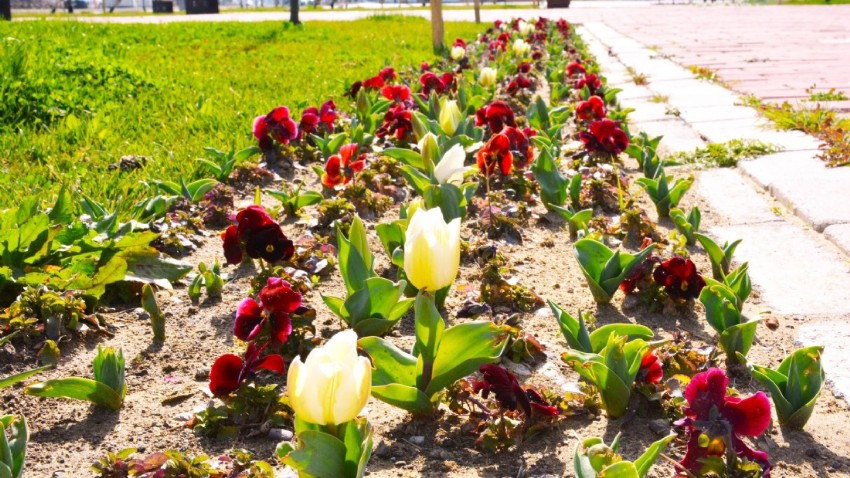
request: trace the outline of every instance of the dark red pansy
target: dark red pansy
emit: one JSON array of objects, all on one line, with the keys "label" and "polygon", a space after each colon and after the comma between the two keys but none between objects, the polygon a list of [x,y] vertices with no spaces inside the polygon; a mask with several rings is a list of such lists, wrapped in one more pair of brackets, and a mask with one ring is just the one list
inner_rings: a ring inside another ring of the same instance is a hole
[{"label": "dark red pansy", "polygon": [[261,331],[264,322],[263,309],[253,298],[245,298],[239,305],[237,309],[233,330],[234,336],[244,341],[254,340]]},{"label": "dark red pansy", "polygon": [[447,92],[452,87],[454,80],[452,73],[445,73],[439,76],[432,72],[425,72],[420,76],[421,94],[422,96],[427,97],[433,92],[440,94]]},{"label": "dark red pansy", "polygon": [[506,91],[508,94],[513,95],[521,89],[530,88],[532,83],[529,78],[520,73],[516,75],[512,81],[507,85]]},{"label": "dark red pansy", "polygon": [[431,65],[427,62],[422,62],[420,65],[420,72],[424,73],[425,72],[430,70],[431,69]]},{"label": "dark red pansy", "polygon": [[586,73],[586,68],[577,61],[573,61],[568,64],[566,68],[567,76],[571,77],[581,73],[582,75]]},{"label": "dark red pansy", "polygon": [[556,27],[562,34],[564,33],[568,33],[570,28],[569,23],[564,19],[560,19],[556,21]]},{"label": "dark red pansy", "polygon": [[296,311],[302,305],[302,298],[301,294],[293,289],[290,283],[278,277],[271,277],[260,292],[259,297],[263,308],[275,314],[290,314]]},{"label": "dark red pansy", "polygon": [[619,287],[625,294],[631,293],[639,285],[650,282],[655,265],[661,262],[661,258],[654,254],[651,254],[642,262],[631,271],[621,283]]},{"label": "dark red pansy", "polygon": [[513,158],[510,147],[511,147],[510,139],[502,133],[493,135],[489,141],[477,152],[477,165],[482,174],[489,176],[499,169],[503,175],[508,175],[511,171],[513,163]]},{"label": "dark red pansy", "polygon": [[606,114],[605,102],[598,96],[593,95],[585,101],[580,102],[576,108],[576,116],[579,120],[588,121],[598,120],[604,118]]},{"label": "dark red pansy", "polygon": [[482,126],[487,125],[493,133],[500,132],[506,126],[517,127],[513,111],[508,104],[501,100],[497,100],[488,105],[481,108],[476,112],[476,126]]},{"label": "dark red pansy", "polygon": [[643,356],[636,380],[639,382],[657,384],[663,379],[663,364],[659,358],[651,351],[647,351]]},{"label": "dark red pansy", "polygon": [[262,140],[268,136],[266,117],[265,115],[261,115],[256,117],[253,124],[252,133],[254,137],[258,140]]},{"label": "dark red pansy", "polygon": [[412,116],[410,111],[406,109],[405,104],[398,103],[387,111],[384,117],[384,123],[376,130],[375,135],[380,138],[387,136],[395,136],[396,140],[401,140],[407,136],[412,130]]},{"label": "dark red pansy", "polygon": [[502,24],[503,24],[503,21],[499,20],[495,20],[493,23],[493,28],[497,30],[499,30],[500,29]]},{"label": "dark red pansy", "polygon": [[225,258],[228,264],[237,265],[241,263],[243,259],[243,253],[242,246],[237,227],[236,225],[230,225],[222,234],[223,245]]},{"label": "dark red pansy", "polygon": [[362,82],[362,87],[368,90],[377,90],[383,87],[385,83],[384,79],[380,76],[376,76],[366,80]]},{"label": "dark red pansy", "polygon": [[549,404],[536,390],[530,388],[525,390],[526,395],[529,401],[532,412],[541,415],[551,417],[558,416],[560,412],[557,407]]},{"label": "dark red pansy", "polygon": [[244,359],[232,354],[226,354],[219,357],[214,363],[210,371],[210,391],[216,396],[225,396],[237,390],[244,381],[252,377],[260,370],[267,370],[283,374],[285,369],[283,357],[278,354],[272,354],[261,356],[265,347],[257,347],[253,344],[248,344]]},{"label": "dark red pansy", "polygon": [[303,111],[299,125],[299,130],[301,135],[314,134],[318,133],[318,125],[320,121],[319,110],[314,107],[309,107]]},{"label": "dark red pansy", "polygon": [[338,116],[335,103],[331,100],[329,100],[322,104],[319,113],[319,118],[320,122],[324,125],[327,130],[332,132],[334,129],[334,123]]},{"label": "dark red pansy", "polygon": [[666,293],[672,298],[682,300],[690,300],[699,297],[701,291],[706,284],[702,276],[698,274],[695,264],[689,259],[678,257],[674,257],[658,265],[653,274],[654,281],[664,288]]},{"label": "dark red pansy", "polygon": [[355,100],[360,90],[363,86],[363,81],[356,81],[350,86],[348,91],[344,94],[353,100]]},{"label": "dark red pansy", "polygon": [[531,64],[528,62],[522,62],[518,67],[518,69],[517,69],[519,73],[528,74],[531,70]]},{"label": "dark red pansy", "polygon": [[386,83],[395,80],[397,76],[393,67],[388,66],[379,71],[378,77],[381,77]]},{"label": "dark red pansy", "polygon": [[397,102],[403,102],[409,100],[411,97],[411,92],[409,88],[405,85],[387,85],[382,88],[381,93],[386,99]]},{"label": "dark red pansy", "polygon": [[278,224],[274,223],[263,227],[244,236],[245,253],[250,257],[255,259],[261,258],[270,263],[274,263],[291,258],[294,254],[294,245],[292,241],[287,238]]},{"label": "dark red pansy", "polygon": [[239,237],[271,224],[276,224],[272,217],[268,214],[262,206],[256,205],[250,205],[236,214],[237,229]]},{"label": "dark red pansy", "polygon": [[290,117],[288,108],[281,106],[271,111],[265,118],[267,132],[273,139],[282,144],[287,144],[292,140],[298,138],[298,126]]},{"label": "dark red pansy", "polygon": [[604,152],[615,156],[618,155],[628,147],[629,143],[628,136],[620,128],[618,123],[607,118],[590,123],[588,130],[579,132],[579,138],[583,143],[588,152]]},{"label": "dark red pansy", "polygon": [[591,95],[595,94],[601,86],[601,82],[596,74],[587,74],[577,80],[574,84],[574,89],[580,90],[586,87]]},{"label": "dark red pansy", "polygon": [[510,149],[512,153],[514,165],[521,169],[526,167],[533,161],[533,149],[530,144],[529,140],[524,131],[514,127],[505,127],[500,133],[507,136],[510,141]]}]

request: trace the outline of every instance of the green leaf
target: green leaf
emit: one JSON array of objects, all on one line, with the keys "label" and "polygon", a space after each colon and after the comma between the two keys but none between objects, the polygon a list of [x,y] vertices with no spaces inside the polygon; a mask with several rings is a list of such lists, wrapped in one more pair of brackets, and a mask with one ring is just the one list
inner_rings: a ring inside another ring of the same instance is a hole
[{"label": "green leaf", "polygon": [[598,474],[598,478],[639,478],[638,470],[633,463],[626,461],[622,461],[613,464],[605,468]]},{"label": "green leaf", "polygon": [[562,334],[567,341],[569,347],[575,350],[589,353],[594,351],[591,343],[589,334],[582,316],[581,311],[579,311],[577,319],[566,312],[551,300],[547,301],[558,322]]},{"label": "green leaf", "polygon": [[595,300],[599,303],[608,303],[624,278],[654,250],[655,244],[651,245],[635,255],[619,251],[613,251],[602,243],[592,239],[581,239],[574,244],[574,252],[587,281]]},{"label": "green leaf", "polygon": [[[352,295],[364,284],[367,279],[375,275],[372,266],[373,258],[365,238],[365,231],[361,222],[358,228],[355,224],[360,218],[355,218],[352,223],[350,235],[352,239],[350,240],[344,236],[340,230],[337,231],[338,257],[340,272],[346,285],[347,295]],[[361,250],[368,254],[365,258],[361,253]]]},{"label": "green leaf", "polygon": [[25,389],[25,394],[39,397],[64,398],[89,401],[97,405],[116,410],[121,408],[123,400],[115,391],[108,386],[90,379],[75,377],[60,379],[55,379],[32,385]]},{"label": "green leaf", "polygon": [[407,182],[420,196],[424,196],[427,190],[432,187],[432,183],[431,179],[417,168],[407,165],[401,165],[401,172]]},{"label": "green leaf", "polygon": [[403,246],[405,241],[405,231],[407,224],[407,220],[397,220],[390,223],[382,223],[377,225],[375,229],[378,236],[387,255],[391,257],[396,249]]},{"label": "green leaf", "polygon": [[722,333],[728,328],[741,323],[742,319],[741,313],[737,307],[737,297],[733,291],[723,284],[716,283],[706,285],[701,292],[699,298],[705,309],[708,322],[718,333]]},{"label": "green leaf", "polygon": [[463,218],[466,213],[466,198],[458,187],[452,184],[447,184],[434,185],[425,189],[424,200],[426,208],[430,209],[436,207],[440,208],[445,221],[449,222],[457,218]]},{"label": "green leaf", "polygon": [[329,434],[315,430],[309,430],[298,433],[299,447],[288,454],[282,461],[301,473],[318,478],[339,478],[347,476],[345,470],[346,447],[344,443],[337,438]]},{"label": "green leaf", "polygon": [[371,455],[373,443],[373,431],[371,426],[365,418],[360,418],[339,426],[345,430],[341,433],[346,449],[345,465],[347,477],[362,478],[365,474],[366,465]]},{"label": "green leaf", "polygon": [[625,336],[630,341],[637,339],[642,339],[647,340],[651,339],[654,335],[653,331],[649,328],[638,324],[607,324],[596,329],[590,336],[591,351],[597,353],[603,349],[607,345],[609,337],[614,334],[621,336]]},{"label": "green leaf", "polygon": [[29,378],[42,372],[51,369],[56,365],[47,365],[40,367],[8,376],[4,378],[0,379],[0,389],[6,388]]},{"label": "green leaf", "polygon": [[734,361],[738,361],[738,353],[745,357],[753,343],[755,336],[758,320],[757,320],[734,325],[729,327],[720,334],[720,344],[727,356]]},{"label": "green leaf", "polygon": [[430,415],[434,410],[434,405],[424,393],[414,386],[409,386],[397,383],[385,385],[373,385],[372,390],[372,396],[388,404],[401,408],[417,415]]},{"label": "green leaf", "polygon": [[381,154],[391,157],[421,171],[426,167],[420,154],[413,150],[400,148],[388,148],[383,150]]},{"label": "green leaf", "polygon": [[535,178],[540,185],[541,189],[541,197],[546,207],[551,209],[551,205],[560,206],[566,202],[567,196],[567,189],[569,182],[565,176],[560,172],[557,164],[547,150],[541,150],[541,154],[536,158],[531,168]]},{"label": "green leaf", "polygon": [[482,364],[498,362],[507,344],[508,333],[504,329],[489,321],[474,321],[459,324],[445,330],[442,335],[434,364],[432,378],[426,390],[426,395],[430,396],[449,386],[457,380],[475,372]]},{"label": "green leaf", "polygon": [[399,384],[411,387],[416,387],[417,367],[417,358],[403,351],[391,343],[383,339],[369,336],[359,339],[358,344],[371,358],[373,368],[372,379],[372,387],[394,384]]},{"label": "green leaf", "polygon": [[670,434],[670,435],[651,444],[643,454],[633,462],[640,478],[645,477],[649,470],[655,462],[660,454],[676,436],[676,434]]},{"label": "green leaf", "polygon": [[[415,336],[414,355],[421,357],[427,367],[435,362],[445,328],[445,322],[441,316],[434,303],[433,299],[426,294],[420,292],[417,296],[414,304],[415,316]],[[418,377],[417,386],[424,389],[423,383],[427,382],[431,379],[432,375]]]}]

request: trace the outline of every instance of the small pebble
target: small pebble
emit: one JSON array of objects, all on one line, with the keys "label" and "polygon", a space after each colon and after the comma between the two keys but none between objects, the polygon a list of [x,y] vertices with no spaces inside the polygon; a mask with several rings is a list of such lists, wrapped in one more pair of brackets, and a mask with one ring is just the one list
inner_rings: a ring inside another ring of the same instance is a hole
[{"label": "small pebble", "polygon": [[150,315],[142,308],[141,307],[134,309],[134,311],[135,315],[136,313],[138,319],[142,320],[146,320],[150,319]]},{"label": "small pebble", "polygon": [[273,428],[268,431],[268,437],[273,440],[280,441],[290,441],[293,437],[293,432],[285,429],[279,428]]},{"label": "small pebble", "polygon": [[409,439],[410,443],[419,446],[423,445],[425,441],[425,437],[423,436],[411,436]]},{"label": "small pebble", "polygon": [[398,467],[402,467],[407,465],[406,461],[401,460],[394,462],[394,466]]}]

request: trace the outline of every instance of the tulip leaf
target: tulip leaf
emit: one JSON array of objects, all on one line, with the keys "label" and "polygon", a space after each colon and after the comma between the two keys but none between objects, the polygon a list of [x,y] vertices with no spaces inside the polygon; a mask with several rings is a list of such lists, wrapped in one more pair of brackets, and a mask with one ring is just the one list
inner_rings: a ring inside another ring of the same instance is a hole
[{"label": "tulip leaf", "polygon": [[373,384],[372,391],[372,395],[382,401],[419,415],[426,415],[432,412],[434,407],[429,398],[420,390],[414,386],[409,386],[398,383],[392,383],[390,384],[377,386]]},{"label": "tulip leaf", "polygon": [[741,313],[737,306],[738,299],[734,292],[725,285],[718,283],[713,283],[705,286],[701,292],[699,298],[705,309],[708,322],[717,332],[721,334],[730,327],[741,323],[742,318]]},{"label": "tulip leaf", "polygon": [[596,329],[590,335],[591,352],[598,352],[602,350],[608,342],[608,338],[613,334],[624,336],[631,341],[635,339],[651,339],[654,335],[651,329],[645,326],[637,324],[607,324]]},{"label": "tulip leaf", "polygon": [[714,279],[718,281],[723,281],[729,269],[734,252],[742,240],[737,240],[731,243],[724,243],[723,247],[720,246],[709,237],[695,232],[695,237],[701,244],[708,255],[712,266],[712,271]]},{"label": "tulip leaf", "polygon": [[[365,286],[350,296],[344,303],[339,315],[344,320],[361,336],[376,335],[384,335],[406,312],[412,303],[413,299],[404,299],[399,301],[406,285],[405,280],[397,284],[381,277],[373,277],[366,280]],[[331,305],[329,306],[333,311],[336,304],[334,298],[330,298]],[[364,321],[368,321],[369,325],[363,325]]]},{"label": "tulip leaf", "polygon": [[489,321],[474,321],[456,325],[445,330],[442,336],[434,364],[432,378],[426,390],[426,395],[430,396],[449,386],[457,380],[473,373],[483,364],[497,362],[501,356],[507,344],[508,333],[502,328]]},{"label": "tulip leaf", "polygon": [[333,313],[341,318],[348,323],[348,317],[345,315],[347,312],[344,306],[345,301],[341,298],[330,296],[326,296],[320,293],[320,295],[324,302]]},{"label": "tulip leaf", "polygon": [[654,244],[647,247],[637,254],[633,255],[628,253],[612,250],[600,242],[590,239],[581,239],[574,244],[574,250],[580,266],[590,288],[594,298],[599,303],[608,303],[624,278],[654,250]]},{"label": "tulip leaf", "polygon": [[376,232],[380,239],[386,254],[391,258],[396,248],[403,247],[405,240],[405,232],[407,225],[407,220],[397,220],[390,223],[384,223],[378,224],[375,228]]},{"label": "tulip leaf", "polygon": [[[415,343],[412,354],[420,357],[427,369],[433,365],[437,355],[445,328],[445,322],[436,307],[432,298],[420,292],[415,299]],[[421,382],[428,382],[432,375],[425,369],[427,376],[419,375],[417,386],[424,388]]]},{"label": "tulip leaf", "polygon": [[358,341],[359,346],[364,349],[371,359],[373,367],[372,379],[373,391],[375,386],[383,386],[391,384],[401,384],[406,386],[415,387],[416,383],[417,363],[416,357],[406,353],[391,343],[383,339],[371,336],[362,338]]},{"label": "tulip leaf", "polygon": [[365,229],[356,214],[349,233],[350,238],[346,238],[339,229],[337,233],[338,261],[341,275],[345,283],[348,296],[354,294],[368,278],[376,276],[372,268],[374,258],[368,248],[368,243],[365,236]]},{"label": "tulip leaf", "polygon": [[575,350],[588,353],[593,351],[589,334],[582,316],[581,310],[579,311],[577,319],[566,312],[551,300],[547,301],[558,322],[562,334],[567,341],[569,347]]},{"label": "tulip leaf", "polygon": [[811,346],[794,351],[785,358],[776,370],[770,369],[751,364],[752,375],[769,390],[777,411],[780,423],[787,427],[801,429],[805,426],[813,411],[815,403],[820,394],[824,380],[824,374],[821,361],[822,346]]},{"label": "tulip leaf", "polygon": [[639,478],[640,476],[636,467],[632,462],[622,461],[613,464],[601,470],[597,477],[600,478]]},{"label": "tulip leaf", "polygon": [[51,364],[47,365],[22,372],[0,379],[0,389],[5,388],[20,382],[29,378],[43,371],[49,370],[56,365]]},{"label": "tulip leaf", "polygon": [[371,426],[367,420],[362,418],[353,420],[339,426],[342,430],[338,433],[342,438],[346,449],[344,466],[345,468],[345,477],[360,478],[364,477],[366,464],[370,458],[373,444],[373,431]]},{"label": "tulip leaf", "polygon": [[745,357],[753,343],[755,336],[758,320],[746,322],[729,327],[720,334],[720,344],[727,356],[733,361],[739,361],[738,353]]},{"label": "tulip leaf", "polygon": [[77,377],[71,377],[62,379],[55,379],[32,385],[25,389],[25,394],[40,397],[65,398],[88,401],[113,410],[120,409],[124,399],[110,387],[102,383],[89,379]]},{"label": "tulip leaf", "polygon": [[646,475],[661,453],[677,435],[673,433],[651,444],[640,457],[633,462],[639,477],[642,478]]},{"label": "tulip leaf", "polygon": [[404,164],[400,166],[402,174],[407,182],[420,196],[424,196],[426,192],[433,184],[429,176],[428,176],[415,167]]},{"label": "tulip leaf", "polygon": [[334,478],[345,477],[346,445],[337,438],[329,434],[316,430],[307,430],[298,434],[299,443],[298,448],[290,452],[282,461],[301,473],[318,478]]},{"label": "tulip leaf", "polygon": [[567,188],[569,184],[569,180],[560,172],[558,165],[549,152],[548,148],[543,148],[530,169],[540,186],[541,198],[545,206],[551,210],[553,206],[561,206],[566,202],[567,196]]},{"label": "tulip leaf", "polygon": [[[774,404],[776,411],[781,423],[785,424],[786,420],[792,416],[797,409],[784,397],[784,386],[786,381],[786,377],[774,371],[760,367],[754,366],[751,372],[754,378],[767,388]],[[747,360],[742,355],[738,361]],[[774,374],[780,375],[777,378]],[[782,381],[777,381],[779,377]]]},{"label": "tulip leaf", "polygon": [[388,156],[416,169],[420,171],[424,169],[425,165],[421,155],[415,151],[409,149],[399,148],[385,148],[381,154]]},{"label": "tulip leaf", "polygon": [[448,223],[456,218],[463,218],[466,213],[466,198],[460,189],[453,184],[445,183],[446,184],[433,185],[425,189],[424,198],[426,208],[429,209],[436,207],[440,208],[443,215],[443,219]]}]

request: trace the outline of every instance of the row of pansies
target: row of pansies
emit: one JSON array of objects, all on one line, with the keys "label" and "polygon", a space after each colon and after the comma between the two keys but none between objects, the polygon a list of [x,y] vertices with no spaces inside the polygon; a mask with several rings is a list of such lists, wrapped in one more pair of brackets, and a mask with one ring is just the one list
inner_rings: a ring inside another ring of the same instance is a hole
[{"label": "row of pansies", "polygon": [[[479,442],[494,449],[514,444],[529,430],[566,415],[568,398],[522,384],[498,361],[537,341],[487,320],[472,320],[448,327],[440,312],[461,262],[460,221],[473,221],[490,239],[503,240],[509,227],[519,228],[517,217],[503,213],[506,204],[538,201],[563,218],[572,235],[581,237],[573,246],[593,297],[600,303],[610,302],[617,289],[643,300],[651,307],[690,307],[700,299],[729,364],[742,363],[753,340],[756,322],[746,321],[740,312],[751,290],[746,263],[730,271],[735,244],[719,246],[699,232],[699,209],[686,214],[676,208],[693,179],[671,179],[656,152],[658,140],[643,136],[632,145],[613,91],[605,87],[591,62],[574,49],[568,24],[540,19],[533,24],[520,20],[496,25],[474,43],[456,40],[444,72],[423,63],[418,74],[399,75],[391,67],[349,88],[356,110],[342,136],[324,135],[317,143],[337,142],[339,153],[330,150],[320,178],[326,193],[342,195],[379,156],[395,159],[414,199],[400,205],[400,219],[377,224],[376,230],[400,280],[396,283],[376,275],[365,229],[354,213],[348,225],[337,224],[338,265],[346,287],[346,298],[322,296],[326,305],[360,336],[359,347],[371,360],[371,381],[367,372],[351,374],[348,385],[300,395],[304,383],[288,384],[300,441],[280,448],[286,462],[304,473],[332,476],[329,466],[347,475],[362,473],[371,431],[364,422],[353,425],[354,412],[334,420],[331,407],[349,408],[371,386],[371,396],[417,415],[432,415],[442,402],[455,412],[478,418]],[[727,395],[728,376],[708,359],[689,370],[677,370],[676,380],[690,382],[678,400],[664,384],[677,346],[653,340],[652,330],[637,324],[608,324],[590,332],[581,313],[575,318],[550,302],[570,349],[563,357],[599,396],[601,406],[612,419],[628,413],[634,394],[666,397],[660,405],[676,416],[687,449],[676,470],[688,476],[730,472],[770,476],[767,454],[751,449],[741,437],[762,435],[770,423],[770,403],[762,392],[745,399]],[[780,410],[780,422],[801,427],[812,409],[823,378],[817,347],[793,353],[777,371],[750,367],[755,377],[766,384]],[[634,463],[622,461],[613,449],[592,438],[576,451],[576,472],[581,476],[635,471],[641,477],[673,436],[658,442]],[[668,239],[662,236],[632,195],[620,155],[625,152],[636,160],[645,177],[635,181],[654,203],[659,218],[671,217],[677,229]],[[413,307],[416,344],[408,354],[383,337]],[[714,268],[713,278],[702,277],[687,252],[699,240]],[[326,447],[338,447],[341,456],[361,457],[358,466],[344,467],[345,460],[316,462],[308,457]],[[299,403],[311,403],[310,393],[325,397],[324,412],[298,411]],[[353,439],[340,432],[354,425]],[[274,111],[258,123],[273,121]],[[313,415],[302,424],[298,415]],[[523,426],[511,417],[525,417]],[[329,360],[329,367],[345,367]]]},{"label": "row of pansies", "polygon": [[[372,451],[373,429],[360,413],[370,396],[417,416],[437,417],[441,408],[466,421],[481,448],[506,449],[579,413],[605,413],[610,420],[636,413],[638,403],[671,417],[679,432],[657,441],[631,463],[617,454],[617,444],[588,437],[574,451],[576,476],[644,476],[660,454],[678,435],[681,451],[675,472],[685,476],[770,476],[768,456],[743,439],[764,434],[770,423],[770,401],[762,391],[742,399],[730,390],[716,353],[698,355],[685,337],[658,341],[653,330],[640,324],[612,323],[593,328],[592,316],[579,311],[575,316],[548,301],[568,348],[561,358],[584,380],[581,394],[522,383],[503,363],[546,361],[543,345],[517,320],[503,320],[494,310],[523,314],[544,307],[547,302],[533,291],[503,276],[512,264],[502,245],[521,242],[534,210],[561,224],[596,303],[608,304],[619,290],[648,310],[693,309],[699,300],[727,358],[729,374],[750,374],[767,387],[782,425],[805,426],[821,387],[820,347],[798,350],[773,371],[746,363],[758,322],[745,320],[742,309],[752,290],[746,264],[731,268],[736,243],[719,245],[699,232],[700,212],[677,209],[693,178],[672,179],[656,152],[659,138],[630,137],[615,91],[605,85],[594,63],[580,50],[569,23],[541,19],[497,22],[475,41],[455,40],[448,59],[413,69],[386,68],[348,88],[352,113],[343,113],[332,100],[296,115],[283,105],[256,119],[252,130],[267,166],[284,170],[313,162],[315,192],[292,183],[268,194],[282,202],[279,210],[294,217],[313,207],[319,214],[308,237],[292,240],[263,203],[259,188],[253,205],[238,211],[222,235],[224,261],[253,272],[252,289],[234,312],[233,335],[240,345],[239,353],[222,355],[211,364],[209,391],[221,401],[196,414],[191,423],[197,433],[220,437],[237,435],[247,422],[294,427],[298,439],[278,445],[278,458],[305,476],[336,477],[364,475]],[[453,311],[458,319],[447,323],[459,269],[465,261],[481,265],[480,293]],[[345,328],[325,342],[314,326],[315,307],[326,307]],[[667,237],[638,204],[644,190],[660,217],[670,219],[676,229]],[[404,351],[390,334],[405,317],[413,320],[412,346]],[[321,291],[332,263],[338,267],[345,296],[335,297]],[[378,271],[365,222],[371,221],[390,267]],[[712,277],[703,276],[688,256],[699,242],[712,264]],[[311,306],[304,302],[317,289],[322,299]],[[639,169],[630,172],[622,156],[636,160]],[[52,396],[41,387],[30,387],[31,393]]]}]

